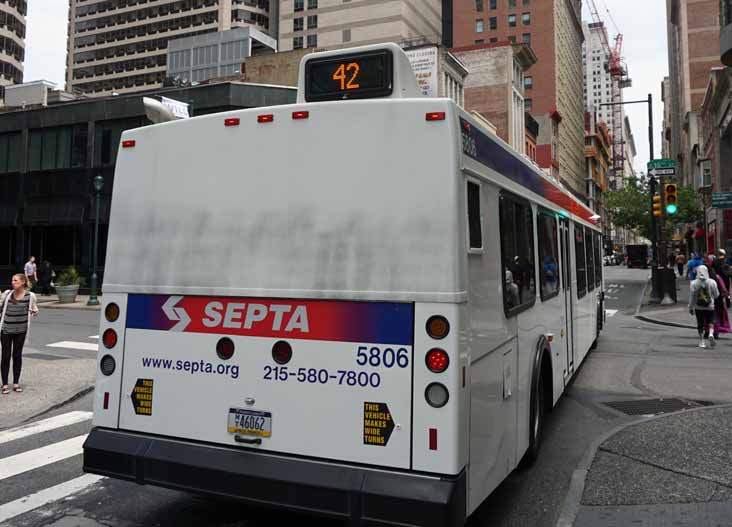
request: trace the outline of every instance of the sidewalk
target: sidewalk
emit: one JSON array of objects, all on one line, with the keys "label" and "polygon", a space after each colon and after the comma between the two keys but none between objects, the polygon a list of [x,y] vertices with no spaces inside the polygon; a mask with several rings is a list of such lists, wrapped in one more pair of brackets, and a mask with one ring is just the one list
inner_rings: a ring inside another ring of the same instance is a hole
[{"label": "sidewalk", "polygon": [[677,527],[732,526],[732,457],[730,453],[732,442],[732,404],[694,409],[647,419],[620,427],[599,440],[587,455],[573,475],[570,491],[557,527],[673,526]]},{"label": "sidewalk", "polygon": [[692,329],[696,329],[695,319],[688,311],[689,281],[685,278],[681,278],[677,277],[676,281],[677,297],[677,303],[669,305],[650,304],[650,280],[644,292],[644,294],[641,304],[637,309],[635,317],[640,320],[662,325]]},{"label": "sidewalk", "polygon": [[58,297],[54,294],[47,296],[43,296],[37,293],[37,299],[39,306],[45,309],[49,308],[54,309],[70,309],[93,310],[100,310],[101,305],[101,295],[98,298],[100,305],[94,306],[86,306],[89,299],[89,295],[77,295],[75,303],[64,303],[62,304],[58,302]]}]

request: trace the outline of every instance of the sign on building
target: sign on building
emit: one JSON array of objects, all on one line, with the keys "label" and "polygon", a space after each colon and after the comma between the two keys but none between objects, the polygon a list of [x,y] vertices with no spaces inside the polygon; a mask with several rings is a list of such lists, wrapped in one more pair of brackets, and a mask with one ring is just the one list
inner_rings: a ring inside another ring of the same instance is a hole
[{"label": "sign on building", "polygon": [[161,103],[172,112],[174,116],[180,119],[189,118],[189,105],[180,101],[164,97],[161,97]]},{"label": "sign on building", "polygon": [[415,49],[405,51],[410,61],[418,83],[423,94],[428,97],[438,97],[438,51],[436,46],[432,46]]},{"label": "sign on building", "polygon": [[720,209],[732,209],[732,192],[712,192],[712,207]]}]

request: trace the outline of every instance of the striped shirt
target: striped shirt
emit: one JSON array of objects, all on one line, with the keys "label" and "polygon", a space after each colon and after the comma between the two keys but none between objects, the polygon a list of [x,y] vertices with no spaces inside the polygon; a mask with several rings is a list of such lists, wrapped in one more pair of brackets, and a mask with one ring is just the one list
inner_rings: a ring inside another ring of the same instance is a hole
[{"label": "striped shirt", "polygon": [[15,334],[26,333],[28,328],[28,321],[31,295],[28,291],[20,301],[16,300],[13,292],[10,292],[8,302],[2,329],[2,332],[8,334]]}]

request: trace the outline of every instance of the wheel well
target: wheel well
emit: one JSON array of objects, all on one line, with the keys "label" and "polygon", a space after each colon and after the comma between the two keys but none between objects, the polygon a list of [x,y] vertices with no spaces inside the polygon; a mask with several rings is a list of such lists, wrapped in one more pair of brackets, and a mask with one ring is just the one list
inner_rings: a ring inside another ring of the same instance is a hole
[{"label": "wheel well", "polygon": [[551,358],[551,353],[549,349],[544,349],[541,363],[541,374],[544,380],[543,386],[544,390],[543,398],[545,409],[548,412],[552,410],[553,406],[553,380]]}]

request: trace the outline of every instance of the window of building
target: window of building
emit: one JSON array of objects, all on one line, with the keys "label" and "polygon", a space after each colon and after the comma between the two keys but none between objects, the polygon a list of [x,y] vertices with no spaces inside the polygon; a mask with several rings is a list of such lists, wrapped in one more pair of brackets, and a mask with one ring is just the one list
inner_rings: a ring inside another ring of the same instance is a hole
[{"label": "window of building", "polygon": [[530,46],[531,44],[531,34],[529,33],[523,33],[522,36],[522,42],[527,45]]},{"label": "window of building", "polygon": [[305,10],[304,9],[304,0],[294,0],[294,11],[296,12]]},{"label": "window of building", "polygon": [[483,12],[484,7],[483,2],[483,0],[475,0],[476,10],[478,12]]},{"label": "window of building", "polygon": [[522,13],[522,23],[525,27],[526,26],[531,24],[531,14],[529,13]]},{"label": "window of building", "polygon": [[309,48],[313,48],[317,47],[318,43],[317,34],[310,34],[312,35],[307,35],[307,47]]},{"label": "window of building", "polygon": [[509,15],[508,16],[508,23],[509,27],[516,27],[516,23],[517,21],[516,16],[515,14],[511,14]]},{"label": "window of building", "polygon": [[293,30],[296,31],[302,31],[304,28],[304,19],[301,17],[297,18],[293,18]]},{"label": "window of building", "polygon": [[351,40],[351,29],[344,29],[342,33],[342,41],[345,42],[350,42]]},{"label": "window of building", "polygon": [[574,228],[575,238],[576,273],[577,285],[577,290],[578,298],[584,297],[587,291],[586,264],[586,260],[584,236],[584,229],[576,223]]},{"label": "window of building", "polygon": [[559,254],[557,230],[557,221],[554,213],[541,209],[537,217],[537,234],[539,255],[540,271],[540,293],[542,301],[546,300],[558,294],[560,286],[559,267]]},{"label": "window of building", "polygon": [[531,98],[528,98],[524,99],[524,107],[525,111],[531,111],[533,107],[533,101]]},{"label": "window of building", "polygon": [[595,286],[595,279],[594,274],[595,270],[593,242],[593,232],[589,229],[585,229],[585,244],[586,258],[587,280],[587,288],[588,292],[593,290]]},{"label": "window of building", "polygon": [[513,44],[517,43],[516,42],[516,36],[509,36],[508,39],[509,42]]},{"label": "window of building", "polygon": [[468,180],[467,185],[467,209],[468,219],[469,241],[469,249],[482,251],[483,247],[482,234],[482,222],[480,206],[480,185],[474,182]]},{"label": "window of building", "polygon": [[533,216],[529,202],[513,194],[506,192],[501,192],[499,210],[499,225],[501,241],[501,252],[504,308],[506,316],[510,317],[532,306],[535,302],[536,290],[535,284]]},{"label": "window of building", "polygon": [[490,17],[489,20],[489,28],[492,30],[496,30],[497,28],[497,17]]},{"label": "window of building", "polygon": [[526,6],[530,5],[530,0],[523,0],[522,3],[522,5]]},{"label": "window of building", "polygon": [[489,0],[489,8],[492,10],[496,10],[497,8],[497,0]]},{"label": "window of building", "polygon": [[16,172],[20,169],[19,165],[20,163],[19,154],[21,151],[21,134],[17,132],[0,135],[0,173]]},{"label": "window of building", "polygon": [[293,38],[293,49],[302,49],[303,47],[303,38],[302,36],[298,36]]},{"label": "window of building", "polygon": [[524,79],[524,88],[525,90],[529,90],[533,88],[533,77],[531,76],[525,76]]},{"label": "window of building", "polygon": [[508,8],[515,8],[516,6],[516,0],[508,0]]},{"label": "window of building", "polygon": [[476,44],[484,44],[485,42],[485,40],[483,39],[477,39],[473,42]]},{"label": "window of building", "polygon": [[476,20],[475,29],[476,32],[478,33],[482,33],[484,30],[484,24],[483,20]]},{"label": "window of building", "polygon": [[317,9],[318,7],[318,0],[308,0],[308,9]]},{"label": "window of building", "polygon": [[313,29],[318,27],[318,15],[309,15],[307,18],[307,25],[308,29]]},{"label": "window of building", "polygon": [[491,37],[489,41],[491,43],[496,43],[498,42],[498,38],[496,37]]}]

